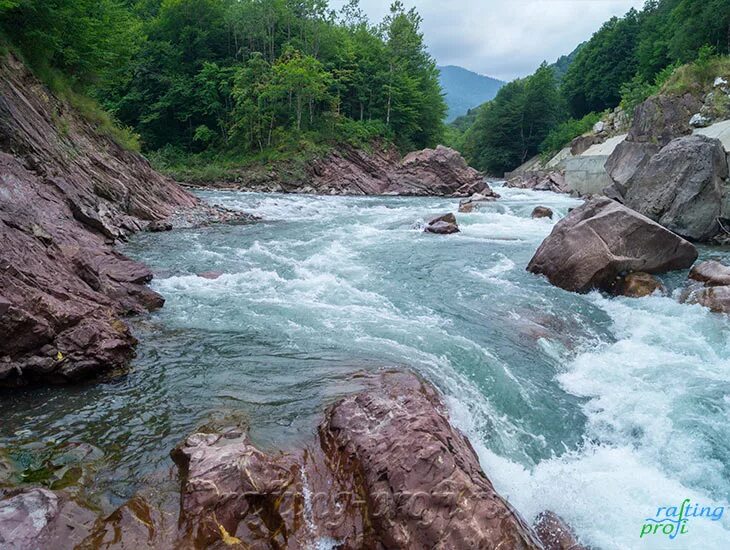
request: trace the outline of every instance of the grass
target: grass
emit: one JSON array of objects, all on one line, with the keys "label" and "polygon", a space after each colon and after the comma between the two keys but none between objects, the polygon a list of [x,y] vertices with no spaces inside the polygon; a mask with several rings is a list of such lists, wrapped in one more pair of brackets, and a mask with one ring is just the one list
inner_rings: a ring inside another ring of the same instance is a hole
[{"label": "grass", "polygon": [[730,82],[730,56],[701,55],[695,62],[677,68],[662,86],[660,93],[670,95],[682,95],[686,93],[703,93],[708,92],[712,89],[715,78],[719,76],[724,78]]}]

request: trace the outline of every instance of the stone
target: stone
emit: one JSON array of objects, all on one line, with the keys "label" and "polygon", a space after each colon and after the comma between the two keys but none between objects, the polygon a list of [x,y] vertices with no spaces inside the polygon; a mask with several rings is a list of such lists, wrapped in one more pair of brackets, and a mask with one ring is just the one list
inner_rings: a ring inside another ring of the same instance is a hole
[{"label": "stone", "polygon": [[572,211],[555,226],[551,234],[544,240],[527,267],[530,272],[545,275],[551,284],[570,291],[585,292],[595,289],[611,292],[619,276],[635,271],[657,274],[688,268],[694,263],[698,255],[696,248],[690,243],[647,218],[607,198],[595,198]]},{"label": "stone", "polygon": [[696,265],[690,270],[689,278],[702,283],[708,286],[730,286],[730,267],[722,264],[716,261],[707,261]]},{"label": "stone", "polygon": [[220,278],[223,274],[222,272],[214,271],[209,271],[205,272],[199,273],[197,275],[198,277],[210,280],[215,280]]},{"label": "stone", "polygon": [[715,88],[720,87],[724,87],[728,85],[728,81],[724,78],[720,76],[718,76],[714,81],[713,85]]},{"label": "stone", "polygon": [[0,296],[0,317],[3,317],[9,310],[12,306],[12,303],[7,299],[2,296]]},{"label": "stone", "polygon": [[552,209],[542,206],[538,206],[533,209],[531,216],[534,219],[544,218],[548,218],[552,219],[554,214]]},{"label": "stone", "polygon": [[613,292],[614,294],[633,298],[641,298],[652,295],[657,292],[662,293],[666,292],[664,285],[655,276],[642,272],[633,272],[619,278]]},{"label": "stone", "polygon": [[426,224],[424,231],[428,233],[441,234],[451,234],[460,232],[455,216],[451,213],[449,213],[433,219]]},{"label": "stone", "polygon": [[459,204],[459,212],[466,213],[472,212],[478,208],[480,203],[492,202],[498,199],[499,195],[493,192],[489,194],[476,193],[465,199],[462,199]]},{"label": "stone", "polygon": [[680,96],[659,95],[651,97],[635,108],[634,117],[627,138],[628,142],[652,143],[662,147],[674,139],[691,133],[689,121],[694,114],[700,111],[702,104],[699,98],[690,93]]},{"label": "stone", "polygon": [[625,184],[624,205],[648,217],[681,236],[694,241],[708,241],[720,233],[721,229],[718,219],[722,217],[724,200],[730,192],[726,154],[719,140],[700,135],[694,135],[675,139],[639,167]]},{"label": "stone", "polygon": [[570,193],[570,189],[566,183],[565,175],[563,171],[552,171],[548,172],[528,172],[517,175],[509,179],[505,184],[507,188],[532,189],[538,191],[550,191],[558,193]]},{"label": "stone", "polygon": [[157,220],[149,223],[146,228],[146,231],[151,232],[165,232],[173,230],[173,224],[167,221],[161,220]]},{"label": "stone", "polygon": [[598,121],[593,127],[593,132],[597,134],[604,132],[606,126],[604,122],[602,121]]},{"label": "stone", "polygon": [[714,313],[730,313],[730,286],[713,286],[711,287],[703,287],[696,289],[691,289],[682,297],[681,301],[685,303],[694,304],[699,304],[710,309]]},{"label": "stone", "polygon": [[558,515],[550,511],[540,513],[534,522],[535,530],[545,550],[588,550],[586,546],[582,545],[573,531]]},{"label": "stone", "polygon": [[689,125],[695,128],[703,128],[708,126],[712,122],[709,118],[700,113],[696,113],[690,118]]}]

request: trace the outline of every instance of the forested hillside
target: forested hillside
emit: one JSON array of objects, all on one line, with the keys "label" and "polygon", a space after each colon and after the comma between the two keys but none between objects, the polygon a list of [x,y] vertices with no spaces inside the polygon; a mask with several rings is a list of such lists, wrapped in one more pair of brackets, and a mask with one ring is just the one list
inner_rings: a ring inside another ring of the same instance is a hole
[{"label": "forested hillside", "polygon": [[93,97],[104,109],[139,136],[143,149],[159,156],[182,158],[197,153],[234,156],[243,160],[274,151],[302,151],[314,145],[348,141],[366,144],[374,139],[393,140],[403,151],[434,145],[441,139],[446,108],[441,93],[436,65],[424,48],[420,15],[395,0],[386,19],[376,26],[369,23],[353,0],[336,14],[324,0],[0,0],[0,23],[5,42],[15,49],[44,80],[71,94]]},{"label": "forested hillside", "polygon": [[[552,66],[542,65],[535,74],[506,85],[493,101],[480,108],[472,124],[463,132],[454,127],[450,128],[450,138],[466,155],[473,166],[493,174],[503,174],[539,152],[551,152],[587,130],[600,118],[600,112],[622,105],[630,112],[636,104],[658,90],[678,66],[695,60],[707,64],[715,56],[730,53],[730,0],[649,0],[641,11],[632,9],[623,17],[610,19],[577,51]],[[554,78],[546,78],[549,71]]]}]

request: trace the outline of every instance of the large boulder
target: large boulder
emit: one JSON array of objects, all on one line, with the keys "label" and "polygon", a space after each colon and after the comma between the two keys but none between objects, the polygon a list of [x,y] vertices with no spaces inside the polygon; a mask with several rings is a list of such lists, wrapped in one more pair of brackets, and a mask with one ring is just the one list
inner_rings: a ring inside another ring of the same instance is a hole
[{"label": "large boulder", "polygon": [[728,166],[725,151],[720,141],[699,134],[675,139],[647,161],[641,164],[636,171],[625,184],[624,204],[685,238],[697,241],[707,241],[722,232],[718,219],[729,215],[726,203],[730,197],[730,185],[728,181]]},{"label": "large boulder", "polygon": [[689,278],[702,283],[708,286],[730,286],[730,267],[716,261],[705,261],[693,267],[689,274]]},{"label": "large boulder", "polygon": [[570,291],[583,292],[597,289],[612,292],[619,276],[636,271],[656,274],[690,267],[698,257],[697,249],[690,243],[647,218],[607,198],[596,198],[575,209],[555,226],[551,234],[544,240],[527,267],[533,273],[545,275],[552,284]]},{"label": "large boulder", "polygon": [[711,287],[706,287],[692,288],[685,292],[681,299],[682,303],[699,304],[707,308],[716,313],[730,313],[730,286],[713,286]]}]

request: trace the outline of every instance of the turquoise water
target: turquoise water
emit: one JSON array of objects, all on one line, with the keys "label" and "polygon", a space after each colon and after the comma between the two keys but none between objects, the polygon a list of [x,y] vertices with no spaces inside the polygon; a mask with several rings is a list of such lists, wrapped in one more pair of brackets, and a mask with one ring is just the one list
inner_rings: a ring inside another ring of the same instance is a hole
[{"label": "turquoise water", "polygon": [[[352,373],[392,365],[413,369],[432,381],[445,394],[454,422],[468,434],[495,486],[529,519],[546,508],[561,514],[587,542],[599,548],[729,548],[730,509],[720,522],[693,518],[687,535],[673,542],[661,537],[638,539],[645,518],[653,516],[659,506],[680,505],[685,498],[707,505],[729,506],[730,478],[730,320],[699,307],[682,305],[669,296],[638,300],[566,293],[523,269],[555,221],[530,219],[534,205],[551,206],[559,219],[580,202],[561,195],[500,188],[503,199],[476,213],[457,215],[463,232],[452,236],[425,235],[419,228],[432,216],[457,210],[453,199],[323,197],[203,192],[205,200],[261,215],[265,221],[251,226],[224,226],[137,236],[123,251],[151,265],[158,275],[152,286],[168,299],[163,311],[134,322],[140,351],[129,375],[78,388],[53,388],[0,396],[3,412],[0,446],[25,449],[83,440],[104,452],[87,484],[107,508],[114,506],[170,468],[169,449],[210,415],[232,413],[247,418],[253,439],[264,448],[284,448],[308,441],[320,419],[323,406],[356,388]],[[685,273],[665,278],[669,288],[679,287]],[[209,270],[224,273],[214,281],[196,276]],[[730,259],[730,254],[705,249],[704,254]]]}]

